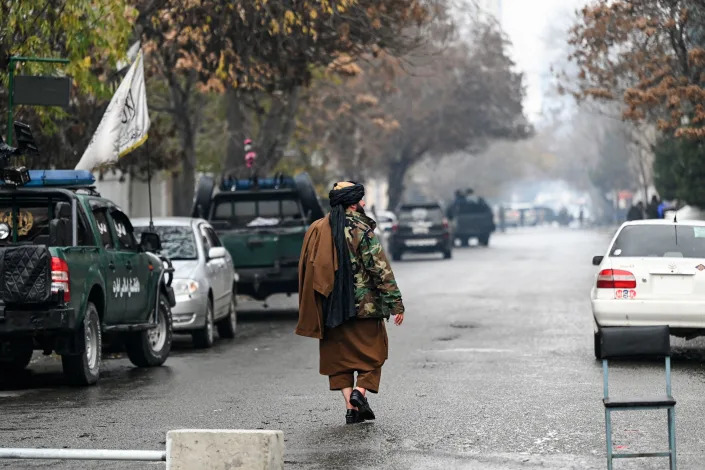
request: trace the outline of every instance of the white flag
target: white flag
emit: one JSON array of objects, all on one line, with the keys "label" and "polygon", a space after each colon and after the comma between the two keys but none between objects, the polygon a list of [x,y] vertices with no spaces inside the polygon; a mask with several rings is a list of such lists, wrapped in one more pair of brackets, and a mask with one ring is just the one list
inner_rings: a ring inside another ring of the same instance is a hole
[{"label": "white flag", "polygon": [[99,125],[88,146],[75,169],[92,170],[103,165],[117,162],[119,158],[134,150],[146,141],[150,124],[148,112],[144,75],[143,56],[141,50],[111,100]]}]

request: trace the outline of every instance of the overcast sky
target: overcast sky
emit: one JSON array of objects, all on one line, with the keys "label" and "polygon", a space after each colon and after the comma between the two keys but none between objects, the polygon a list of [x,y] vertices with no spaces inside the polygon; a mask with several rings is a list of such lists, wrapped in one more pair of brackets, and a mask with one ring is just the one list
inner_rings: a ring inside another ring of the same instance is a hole
[{"label": "overcast sky", "polygon": [[513,44],[513,58],[517,64],[517,68],[525,73],[525,84],[527,88],[525,107],[528,117],[535,122],[540,114],[544,98],[544,90],[547,86],[547,78],[550,74],[551,62],[563,54],[555,45],[551,46],[551,35],[558,31],[564,31],[572,24],[575,10],[586,4],[589,0],[501,0],[501,24]]}]

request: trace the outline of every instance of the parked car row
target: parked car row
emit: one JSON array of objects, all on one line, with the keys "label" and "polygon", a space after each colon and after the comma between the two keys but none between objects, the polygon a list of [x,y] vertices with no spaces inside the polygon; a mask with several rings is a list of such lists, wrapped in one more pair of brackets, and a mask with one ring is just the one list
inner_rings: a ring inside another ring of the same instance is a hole
[{"label": "parked car row", "polygon": [[236,298],[239,292],[262,301],[274,293],[295,293],[298,287],[297,266],[303,238],[309,223],[324,214],[308,175],[241,180],[225,179],[216,189],[213,178],[198,185],[193,218],[130,219],[120,208],[94,190],[94,176],[85,171],[65,170],[29,171],[17,184],[0,181],[0,276],[5,282],[0,283],[0,378],[27,367],[35,350],[60,354],[67,381],[76,385],[91,385],[100,379],[103,343],[124,348],[132,363],[140,367],[160,366],[170,356],[173,333],[189,333],[198,349],[213,346],[216,337],[234,338],[237,326]]}]

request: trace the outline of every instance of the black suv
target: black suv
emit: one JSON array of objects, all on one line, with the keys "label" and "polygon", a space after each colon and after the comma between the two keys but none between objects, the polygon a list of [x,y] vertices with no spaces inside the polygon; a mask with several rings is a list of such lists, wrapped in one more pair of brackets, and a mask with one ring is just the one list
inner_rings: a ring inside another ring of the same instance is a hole
[{"label": "black suv", "polygon": [[440,205],[436,203],[422,203],[418,204],[404,204],[397,210],[398,222],[393,228],[390,243],[390,251],[394,260],[400,260],[403,253],[408,252],[421,253],[438,252],[442,253],[445,259],[451,258],[453,242],[449,224]]}]

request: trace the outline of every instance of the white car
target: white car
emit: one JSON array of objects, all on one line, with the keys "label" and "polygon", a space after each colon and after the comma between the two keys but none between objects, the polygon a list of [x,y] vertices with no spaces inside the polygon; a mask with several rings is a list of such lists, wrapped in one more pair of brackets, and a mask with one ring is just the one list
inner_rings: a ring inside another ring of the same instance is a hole
[{"label": "white car", "polygon": [[672,335],[688,338],[705,335],[705,221],[676,222],[665,220],[643,220],[624,223],[613,238],[607,254],[593,258],[593,264],[599,267],[591,293],[591,300],[595,326],[595,355],[600,358],[600,330],[604,327],[669,325]]},{"label": "white car", "polygon": [[[203,219],[180,217],[154,218],[155,231],[161,236],[162,253],[171,259],[175,271],[172,285],[177,303],[172,309],[173,327],[174,333],[188,333],[192,335],[194,345],[198,348],[210,348],[214,343],[216,328],[220,338],[234,338],[237,324],[237,315],[235,294],[237,277],[231,256],[223,246],[211,225]],[[135,231],[139,233],[149,231],[149,218],[132,219]]]},{"label": "white car", "polygon": [[394,226],[397,222],[397,217],[392,211],[377,211],[372,214],[377,223],[377,228],[375,232],[380,239],[385,251],[389,251],[389,238]]}]

